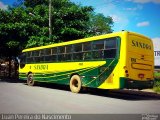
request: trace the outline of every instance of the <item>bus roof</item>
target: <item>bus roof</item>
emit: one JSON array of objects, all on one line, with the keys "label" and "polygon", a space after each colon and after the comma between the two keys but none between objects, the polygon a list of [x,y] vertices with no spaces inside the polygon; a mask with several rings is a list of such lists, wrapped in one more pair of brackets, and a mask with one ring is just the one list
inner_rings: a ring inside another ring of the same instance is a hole
[{"label": "bus roof", "polygon": [[121,36],[121,35],[126,33],[127,34],[132,34],[142,37],[146,37],[144,38],[151,39],[147,37],[141,34],[140,34],[133,32],[124,31],[120,31],[120,32],[109,33],[107,34],[96,36],[85,38],[80,39],[76,40],[69,41],[60,43],[56,43],[49,45],[42,46],[38,47],[28,48],[23,50],[22,52],[32,51],[37,50],[48,48],[56,47],[60,46],[73,44],[86,42],[91,41],[93,41],[101,39],[113,37],[117,36]]}]

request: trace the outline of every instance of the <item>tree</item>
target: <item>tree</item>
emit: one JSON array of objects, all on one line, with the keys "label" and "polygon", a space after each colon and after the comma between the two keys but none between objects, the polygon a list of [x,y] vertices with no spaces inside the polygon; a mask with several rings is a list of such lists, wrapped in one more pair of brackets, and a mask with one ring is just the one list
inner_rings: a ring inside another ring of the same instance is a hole
[{"label": "tree", "polygon": [[[105,17],[104,15],[100,14],[96,14],[93,12],[93,8],[90,6],[85,6],[77,5],[73,3],[68,0],[51,0],[55,3],[52,6],[52,29],[53,33],[52,36],[52,40],[49,40],[48,21],[48,0],[24,0],[23,3],[25,3],[15,7],[10,7],[10,9],[5,11],[4,10],[0,10],[0,40],[1,44],[0,49],[4,49],[4,48],[11,51],[12,52],[8,52],[14,56],[15,56],[20,53],[21,49],[27,48],[45,45],[59,42],[82,38],[84,38],[90,36],[112,32],[111,26],[112,28],[113,21],[111,17]],[[4,55],[6,55],[5,53],[4,51]]]},{"label": "tree", "polygon": [[98,13],[99,14],[92,13],[90,18],[89,25],[89,30],[91,35],[99,35],[113,32],[112,28],[113,22],[113,20],[110,16],[106,17],[102,14]]}]

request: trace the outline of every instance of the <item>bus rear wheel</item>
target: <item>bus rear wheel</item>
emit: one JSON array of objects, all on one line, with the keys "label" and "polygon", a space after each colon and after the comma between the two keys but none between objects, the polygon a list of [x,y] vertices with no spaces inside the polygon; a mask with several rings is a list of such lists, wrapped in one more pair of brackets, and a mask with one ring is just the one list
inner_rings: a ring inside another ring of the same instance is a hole
[{"label": "bus rear wheel", "polygon": [[35,85],[35,81],[33,79],[33,74],[31,73],[29,73],[27,77],[27,84],[30,86],[34,86]]},{"label": "bus rear wheel", "polygon": [[70,90],[74,93],[79,93],[82,87],[81,79],[79,75],[73,75],[70,80]]}]

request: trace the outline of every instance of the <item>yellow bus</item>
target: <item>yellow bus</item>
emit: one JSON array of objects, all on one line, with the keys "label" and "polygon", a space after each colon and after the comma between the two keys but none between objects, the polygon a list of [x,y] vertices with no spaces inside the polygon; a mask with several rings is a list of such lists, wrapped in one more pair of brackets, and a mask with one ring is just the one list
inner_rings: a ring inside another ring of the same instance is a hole
[{"label": "yellow bus", "polygon": [[76,40],[65,42],[44,46],[31,48],[23,50],[20,62],[19,73],[19,79],[27,80],[27,84],[31,86],[35,84],[35,82],[45,82],[69,85],[72,92],[77,93],[83,88],[81,87],[87,87],[103,89],[124,89],[122,88],[131,89],[139,89],[152,88],[154,83],[154,78],[153,74],[154,68],[154,54],[152,41],[149,38],[137,33],[125,31],[118,32],[97,36]]}]

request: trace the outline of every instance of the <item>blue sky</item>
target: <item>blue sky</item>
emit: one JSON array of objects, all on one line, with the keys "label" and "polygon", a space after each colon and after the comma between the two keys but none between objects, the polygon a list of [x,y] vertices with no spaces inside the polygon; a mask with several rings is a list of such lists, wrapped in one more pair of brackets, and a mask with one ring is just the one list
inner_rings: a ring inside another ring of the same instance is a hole
[{"label": "blue sky", "polygon": [[[160,48],[160,12],[159,14],[160,8],[160,0],[71,0],[71,1],[84,6],[93,6],[95,10],[93,10],[97,13],[102,13],[106,16],[110,16],[112,17],[114,21],[114,25],[113,28],[114,32],[118,31],[125,30],[136,32],[137,32],[146,36],[150,37],[155,43],[155,48]],[[0,8],[5,9],[6,9],[7,5],[9,4],[9,5],[13,4],[16,0],[0,0]]]},{"label": "blue sky", "polygon": [[151,38],[155,38],[160,37],[160,14],[158,13],[160,10],[160,0],[93,0],[70,0],[72,1],[79,4],[84,5],[90,5],[94,7],[95,8],[95,12],[99,13],[103,13],[106,16],[110,16],[113,18],[114,22],[114,28],[113,26],[114,31],[127,30],[137,32],[145,35]]}]

